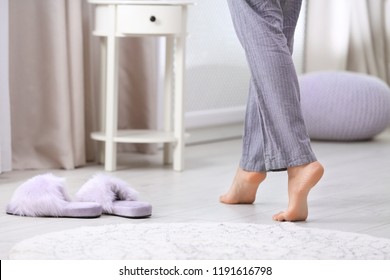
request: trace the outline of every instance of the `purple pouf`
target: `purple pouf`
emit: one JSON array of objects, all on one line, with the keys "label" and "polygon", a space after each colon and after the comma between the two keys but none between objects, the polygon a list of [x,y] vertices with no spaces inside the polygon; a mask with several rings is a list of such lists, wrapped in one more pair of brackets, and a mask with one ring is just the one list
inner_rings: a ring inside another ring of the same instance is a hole
[{"label": "purple pouf", "polygon": [[301,101],[303,114],[310,138],[314,140],[349,141],[355,141],[371,139],[386,129],[390,124],[390,90],[387,84],[378,78],[363,74],[351,72],[314,72],[301,76],[299,79],[301,91]]}]

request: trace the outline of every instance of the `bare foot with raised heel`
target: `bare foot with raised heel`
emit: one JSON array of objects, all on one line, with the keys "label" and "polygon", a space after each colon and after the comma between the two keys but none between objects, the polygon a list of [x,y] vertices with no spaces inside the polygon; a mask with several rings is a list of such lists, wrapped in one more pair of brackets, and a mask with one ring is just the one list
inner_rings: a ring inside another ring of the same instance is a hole
[{"label": "bare foot with raised heel", "polygon": [[308,195],[310,191],[318,182],[321,178],[324,172],[323,166],[317,161],[305,165],[294,167],[288,168],[288,190],[289,202],[287,210],[274,215],[273,218],[276,221],[289,221],[293,222],[298,221],[305,221],[308,216],[308,205],[307,201]]},{"label": "bare foot with raised heel", "polygon": [[258,188],[260,184],[266,177],[266,173],[260,172],[249,172],[242,169],[238,168],[231,187],[228,192],[220,197],[220,202],[227,204],[253,204],[256,198],[256,193]]}]

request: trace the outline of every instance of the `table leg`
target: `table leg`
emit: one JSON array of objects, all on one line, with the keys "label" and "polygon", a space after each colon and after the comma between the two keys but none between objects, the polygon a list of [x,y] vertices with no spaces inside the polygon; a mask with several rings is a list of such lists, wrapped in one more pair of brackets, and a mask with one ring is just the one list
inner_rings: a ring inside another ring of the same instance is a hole
[{"label": "table leg", "polygon": [[[166,54],[164,88],[164,128],[166,132],[172,132],[172,96],[173,64],[174,36],[166,36]],[[163,153],[164,164],[172,164],[172,143],[164,143],[164,155]]]},{"label": "table leg", "polygon": [[184,31],[176,38],[176,47],[174,64],[175,78],[175,95],[174,102],[175,100],[174,117],[174,133],[177,140],[173,153],[173,169],[176,171],[182,171],[184,168],[184,149],[185,145],[184,138],[184,82],[185,60],[185,55],[186,33],[184,32],[186,30],[187,12],[186,7],[183,7],[183,21],[182,23]]},{"label": "table leg", "polygon": [[115,35],[116,30],[115,27],[116,9],[115,5],[111,5],[108,20],[111,26],[109,35],[107,39],[106,82],[106,91],[105,130],[106,137],[105,141],[105,171],[112,171],[116,170],[116,144],[114,140],[117,132],[118,112],[118,40]]},{"label": "table leg", "polygon": [[[100,98],[99,105],[99,131],[105,132],[105,123],[106,113],[105,115],[106,107],[105,109],[106,103],[106,80],[107,70],[106,66],[107,52],[107,41],[105,37],[100,37],[100,90],[99,94]],[[104,142],[97,141],[96,159],[98,163],[104,163]]]}]

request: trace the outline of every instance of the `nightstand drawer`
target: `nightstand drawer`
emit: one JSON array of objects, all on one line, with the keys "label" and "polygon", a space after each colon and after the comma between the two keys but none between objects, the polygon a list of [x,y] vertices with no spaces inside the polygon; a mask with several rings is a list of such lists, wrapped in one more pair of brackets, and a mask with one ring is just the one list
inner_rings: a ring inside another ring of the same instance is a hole
[{"label": "nightstand drawer", "polygon": [[126,35],[127,34],[178,34],[182,32],[182,7],[178,6],[140,5],[118,5],[117,14],[117,33]]}]

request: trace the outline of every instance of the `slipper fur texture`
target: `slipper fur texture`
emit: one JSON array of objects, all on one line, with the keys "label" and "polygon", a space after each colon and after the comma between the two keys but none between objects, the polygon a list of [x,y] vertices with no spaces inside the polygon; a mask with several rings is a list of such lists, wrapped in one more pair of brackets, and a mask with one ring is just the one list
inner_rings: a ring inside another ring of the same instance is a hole
[{"label": "slipper fur texture", "polygon": [[85,183],[76,194],[76,198],[78,201],[91,202],[96,202],[100,204],[103,208],[103,212],[109,214],[113,213],[115,208],[114,203],[116,201],[138,201],[138,192],[133,189],[128,183],[122,180],[115,177],[99,173],[94,176]]},{"label": "slipper fur texture", "polygon": [[7,207],[7,213],[22,216],[63,216],[63,212],[70,200],[70,196],[66,193],[64,185],[65,179],[60,177],[55,176],[52,174],[43,174],[31,178],[21,185],[15,191]]}]

